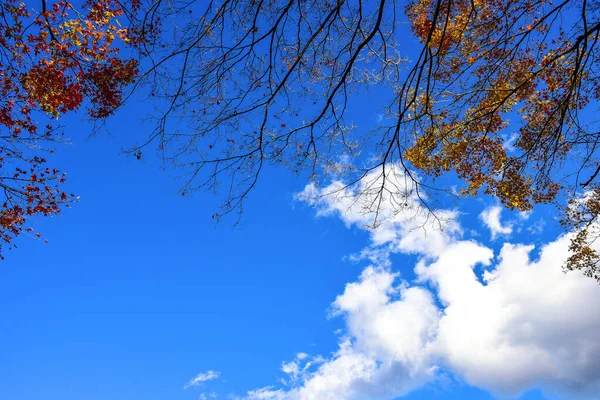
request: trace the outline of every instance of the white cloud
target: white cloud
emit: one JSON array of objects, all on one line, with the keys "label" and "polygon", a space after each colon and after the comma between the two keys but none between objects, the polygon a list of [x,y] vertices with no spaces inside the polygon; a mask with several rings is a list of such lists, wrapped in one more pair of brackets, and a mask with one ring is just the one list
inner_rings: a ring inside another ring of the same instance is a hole
[{"label": "white cloud", "polygon": [[504,225],[501,222],[500,218],[503,207],[499,206],[493,206],[484,210],[480,215],[480,217],[484,224],[490,231],[492,240],[495,240],[499,236],[507,236],[511,234],[513,230],[512,228],[512,224]]},{"label": "white cloud", "polygon": [[[268,387],[248,392],[246,400],[392,400],[448,373],[472,385],[502,396],[515,396],[537,386],[548,393],[563,393],[567,398],[596,396],[600,391],[600,292],[596,282],[578,273],[563,274],[561,266],[568,253],[569,235],[564,235],[542,247],[537,260],[530,259],[533,246],[505,243],[497,259],[490,248],[475,241],[461,239],[461,228],[453,218],[459,214],[451,211],[436,211],[446,221],[441,230],[412,196],[399,211],[390,195],[384,195],[382,203],[383,222],[370,231],[372,244],[357,257],[372,261],[356,282],[349,283],[332,304],[332,315],[344,317],[346,328],[337,351],[327,359],[319,358],[317,363],[306,353],[281,366],[290,379],[284,388]],[[378,177],[374,174],[352,192],[339,182],[321,190],[309,185],[301,195],[322,215],[337,215],[349,226],[372,227],[374,218],[368,207],[371,198],[354,199],[353,194],[364,190]],[[418,279],[413,284],[401,279],[398,269],[412,266],[393,266],[386,256],[391,252],[416,253],[421,259],[414,268]],[[509,232],[500,223],[500,211],[488,210],[488,219],[500,234]],[[479,268],[484,268],[482,280],[474,271]],[[396,190],[405,190],[399,183],[402,179],[398,176]],[[414,230],[415,223],[426,228]]]},{"label": "white cloud", "polygon": [[199,386],[200,385],[204,382],[216,379],[220,376],[220,372],[211,370],[206,371],[208,372],[203,372],[198,374],[187,383],[184,385],[184,389],[195,386]]},{"label": "white cloud", "polygon": [[538,235],[542,233],[544,230],[545,224],[545,220],[543,219],[538,219],[537,221],[531,224],[527,227],[527,231],[534,235]]},{"label": "white cloud", "polygon": [[261,388],[255,390],[249,391],[243,399],[246,400],[284,400],[288,398],[288,394],[284,390],[280,389],[275,391],[272,386]]},{"label": "white cloud", "polygon": [[485,273],[486,284],[479,281],[472,269],[477,263],[488,264],[492,256],[491,250],[477,243],[461,241],[449,247],[438,260],[430,264],[420,263],[416,270],[419,276],[434,283],[439,297],[445,307],[437,332],[437,340],[431,351],[441,357],[447,367],[470,384],[500,395],[515,396],[530,388],[538,386],[550,392],[568,392],[570,397],[577,395],[590,396],[600,391],[600,341],[596,338],[600,327],[600,294],[596,283],[579,273],[564,274],[560,268],[568,251],[569,237],[564,236],[542,248],[539,260],[532,262],[529,255],[534,246],[505,244],[501,250],[499,262]]},{"label": "white cloud", "polygon": [[506,136],[503,144],[503,147],[509,152],[514,152],[516,149],[515,145],[517,138],[518,140],[519,134],[516,132],[514,132],[509,135]]},{"label": "white cloud", "polygon": [[[400,174],[397,168],[388,165],[385,180],[379,170],[373,171],[361,180],[356,188],[348,188],[341,182],[336,181],[321,190],[311,183],[296,197],[315,207],[318,216],[337,215],[348,226],[356,226],[363,229],[368,228],[373,246],[390,245],[388,250],[396,252],[415,253],[433,257],[439,255],[453,235],[461,234],[460,226],[456,222],[457,212],[449,210],[435,210],[433,215],[424,208],[413,185],[405,183],[404,175]],[[378,248],[376,254],[370,253],[368,259],[381,255],[382,248]],[[421,198],[426,199],[425,194],[421,193]]]},{"label": "white cloud", "polygon": [[432,378],[436,369],[428,361],[428,352],[421,351],[432,341],[438,317],[438,311],[429,292],[421,288],[395,287],[396,275],[385,269],[370,266],[363,272],[358,282],[348,284],[343,294],[336,299],[333,306],[336,314],[343,316],[347,323],[347,337],[341,341],[338,351],[312,372],[295,361],[290,373],[295,374],[302,369],[302,385],[285,392],[285,399],[319,400],[393,398],[405,394]]}]

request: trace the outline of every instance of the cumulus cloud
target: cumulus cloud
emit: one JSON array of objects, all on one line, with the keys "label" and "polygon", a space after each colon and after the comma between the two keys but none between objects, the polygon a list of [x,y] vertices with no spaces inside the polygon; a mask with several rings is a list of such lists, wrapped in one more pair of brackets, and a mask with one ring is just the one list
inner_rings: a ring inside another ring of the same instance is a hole
[{"label": "cumulus cloud", "polygon": [[[504,207],[498,206],[493,206],[486,209],[480,214],[480,218],[483,222],[486,227],[490,230],[492,240],[494,240],[500,236],[507,236],[513,233],[513,229],[511,224],[503,225],[501,222],[501,212]],[[528,218],[528,214],[523,214],[526,215]]]},{"label": "cumulus cloud", "polygon": [[[469,384],[502,396],[515,396],[536,386],[549,393],[562,393],[569,398],[592,398],[600,392],[600,294],[596,282],[578,273],[563,274],[561,266],[568,254],[569,234],[563,235],[542,247],[536,260],[531,255],[534,246],[505,243],[497,256],[489,247],[476,241],[463,239],[457,211],[437,210],[438,219],[431,218],[415,196],[406,198],[399,210],[391,193],[381,197],[380,224],[375,224],[369,196],[354,197],[379,179],[376,172],[352,191],[337,182],[322,190],[310,184],[300,196],[317,210],[318,215],[337,215],[349,226],[370,227],[371,245],[357,257],[371,261],[355,282],[349,283],[332,304],[332,315],[343,318],[346,327],[336,352],[326,359],[301,353],[292,361],[282,364],[282,370],[288,377],[283,388],[267,387],[248,392],[244,400],[392,400],[437,379],[448,373]],[[419,254],[417,265],[392,265],[387,256],[393,252]],[[500,223],[500,212],[493,207],[482,218],[499,234],[509,233]],[[404,268],[414,268],[417,278],[413,283],[403,280],[398,270]],[[404,190],[400,175],[395,182],[395,190]]]},{"label": "cumulus cloud", "polygon": [[406,394],[431,379],[435,374],[435,369],[429,361],[429,352],[421,351],[431,343],[439,314],[430,292],[421,288],[396,286],[396,274],[382,268],[368,267],[361,275],[359,281],[347,285],[345,291],[333,302],[334,313],[344,317],[347,323],[347,335],[341,341],[338,349],[330,359],[304,357],[282,364],[282,371],[290,376],[291,388],[286,390],[267,387],[249,392],[244,399],[251,400],[257,399],[282,400],[294,399],[313,400],[366,399],[394,398]]},{"label": "cumulus cloud", "polygon": [[209,371],[199,373],[187,383],[184,385],[184,389],[186,389],[190,387],[198,386],[205,382],[216,379],[220,376],[220,372],[211,370],[207,370]]},{"label": "cumulus cloud", "polygon": [[[374,171],[364,177],[356,187],[350,189],[343,183],[337,181],[326,187],[320,189],[310,183],[297,197],[315,208],[318,216],[337,216],[348,226],[355,226],[368,230],[371,236],[372,246],[366,249],[364,253],[369,254],[369,258],[380,258],[385,253],[380,246],[387,245],[390,251],[418,254],[434,257],[439,255],[452,237],[462,232],[457,221],[458,213],[453,210],[428,210],[423,204],[427,199],[423,193],[418,196],[414,185],[408,185],[410,181],[393,166],[389,166],[385,176],[379,171]],[[379,248],[374,252],[370,251],[375,247]]]},{"label": "cumulus cloud", "polygon": [[597,333],[600,328],[600,298],[596,282],[577,273],[564,274],[560,268],[568,251],[569,237],[565,235],[543,247],[538,261],[531,261],[530,254],[534,246],[504,244],[498,262],[485,272],[485,282],[480,282],[473,270],[478,265],[489,265],[493,255],[490,249],[475,242],[459,241],[449,247],[439,259],[429,264],[422,262],[416,267],[419,276],[432,282],[444,307],[431,351],[439,356],[445,367],[472,385],[506,396],[515,396],[532,387],[540,387],[550,392],[564,392],[571,396],[595,396],[600,390],[600,343],[597,339]]}]

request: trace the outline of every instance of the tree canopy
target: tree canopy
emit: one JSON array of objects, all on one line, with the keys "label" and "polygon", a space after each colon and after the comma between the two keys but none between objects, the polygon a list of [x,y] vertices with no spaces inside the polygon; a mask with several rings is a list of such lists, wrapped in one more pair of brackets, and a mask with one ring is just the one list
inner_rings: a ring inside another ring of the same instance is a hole
[{"label": "tree canopy", "polygon": [[[37,111],[55,116],[79,107],[87,96],[92,118],[104,118],[120,105],[124,86],[135,81],[134,90],[145,84],[158,106],[153,133],[131,152],[139,158],[147,146],[157,146],[160,156],[184,172],[183,194],[200,188],[224,189],[227,200],[217,216],[242,209],[244,200],[255,185],[266,163],[285,165],[295,171],[307,171],[315,179],[337,173],[351,184],[377,170],[381,175],[374,193],[391,190],[386,185],[390,165],[399,165],[411,182],[410,191],[393,193],[399,208],[415,193],[427,204],[420,188],[436,191],[438,178],[450,174],[462,182],[457,196],[472,196],[482,192],[495,197],[508,208],[527,212],[537,204],[554,203],[562,211],[564,227],[578,231],[566,269],[583,269],[587,275],[598,279],[598,256],[590,245],[596,239],[600,197],[598,146],[600,133],[595,113],[600,95],[597,46],[600,33],[600,15],[597,0],[410,0],[243,0],[122,2],[89,0],[78,12],[65,1],[32,15],[28,7],[7,2],[3,13],[17,30],[2,46],[26,53],[28,62],[17,66],[15,52],[4,53],[2,67],[16,101],[34,103]],[[378,125],[356,128],[348,111],[353,98],[369,87],[377,88],[382,117]],[[119,58],[118,51],[132,44],[141,63]],[[52,204],[58,192],[45,190],[44,204]],[[52,96],[39,88],[45,83],[57,88]],[[1,114],[16,115],[16,108],[5,106]],[[10,144],[23,146],[13,133]],[[32,28],[25,28],[25,20],[36,21]],[[10,216],[11,199],[3,215]]]},{"label": "tree canopy", "polygon": [[[66,114],[85,106],[91,119],[107,118],[121,104],[124,87],[133,82],[138,71],[137,59],[120,57],[121,46],[138,43],[142,36],[119,26],[118,18],[127,14],[116,0],[89,0],[77,8],[66,1],[49,2],[41,0],[31,5],[15,0],[4,0],[0,4],[0,89],[2,94],[0,101],[0,185],[3,197],[0,212],[0,246],[11,246],[14,237],[25,231],[41,236],[31,225],[27,225],[28,218],[35,215],[50,215],[58,213],[62,207],[75,200],[74,195],[65,193],[60,186],[66,179],[66,174],[48,165],[46,158],[63,139],[61,129],[55,122]],[[134,13],[141,4],[134,1],[128,5]]]},{"label": "tree canopy", "polygon": [[[315,177],[339,171],[352,183],[378,168],[383,176],[379,192],[385,191],[387,165],[400,164],[417,192],[426,183],[415,175],[434,178],[453,173],[463,183],[458,196],[469,196],[484,192],[498,198],[507,208],[528,211],[537,204],[555,202],[562,211],[565,228],[579,231],[567,268],[578,268],[597,278],[597,256],[589,245],[598,236],[592,232],[599,210],[600,187],[596,179],[600,170],[597,149],[600,137],[595,113],[600,93],[597,46],[600,29],[598,2],[585,0],[543,1],[523,0],[414,0],[410,1],[224,0],[201,5],[193,2],[169,2],[168,13],[184,17],[172,30],[170,39],[144,76],[154,89],[152,94],[166,103],[150,141],[157,141],[162,156],[187,172],[185,191],[222,184],[229,193],[224,212],[241,209],[244,198],[255,183],[265,162],[284,164],[296,171],[307,170]],[[371,85],[388,94],[378,98],[383,116],[378,126],[356,128],[347,112],[352,96]],[[396,193],[400,207],[408,193]],[[360,152],[368,154],[357,162]]]}]

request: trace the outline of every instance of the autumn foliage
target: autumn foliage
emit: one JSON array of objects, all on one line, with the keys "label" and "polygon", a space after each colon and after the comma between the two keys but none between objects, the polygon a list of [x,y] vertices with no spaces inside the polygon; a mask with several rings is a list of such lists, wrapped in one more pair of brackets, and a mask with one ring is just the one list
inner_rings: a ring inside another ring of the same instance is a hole
[{"label": "autumn foliage", "polygon": [[[10,246],[14,238],[25,230],[40,236],[28,223],[30,217],[37,215],[50,215],[58,213],[62,207],[73,201],[74,197],[61,189],[61,184],[65,182],[65,174],[47,164],[48,154],[54,151],[54,146],[63,140],[55,121],[66,114],[84,107],[92,119],[105,118],[121,105],[124,88],[133,82],[138,72],[137,60],[120,56],[125,46],[140,43],[140,35],[133,35],[122,25],[128,22],[121,5],[117,0],[89,0],[77,8],[67,1],[50,2],[45,0],[25,3],[14,0],[5,0],[0,3],[0,138],[0,185],[3,197],[0,213],[0,250]],[[128,13],[135,12],[140,5],[135,0],[130,3]]]},{"label": "autumn foliage", "polygon": [[[160,156],[187,176],[181,194],[202,188],[227,191],[224,209],[217,217],[243,208],[243,201],[255,185],[265,163],[282,164],[297,172],[308,170],[311,178],[335,175],[354,184],[374,171],[381,171],[381,186],[370,188],[380,199],[387,190],[386,165],[400,165],[412,187],[394,194],[400,212],[414,193],[429,208],[424,191],[444,192],[442,175],[459,184],[458,197],[485,193],[495,197],[510,209],[529,211],[537,204],[554,203],[562,214],[564,227],[575,232],[566,269],[579,269],[598,279],[598,255],[591,244],[599,237],[600,193],[600,126],[595,116],[600,98],[599,44],[600,34],[600,3],[596,0],[412,0],[250,0],[186,1],[90,0],[76,7],[64,1],[27,5],[11,0],[1,3],[0,72],[1,84],[0,123],[4,145],[0,148],[5,202],[0,216],[4,243],[23,231],[28,216],[54,214],[72,198],[58,188],[64,177],[55,169],[48,168],[40,152],[61,138],[52,126],[41,122],[84,108],[92,119],[105,118],[123,103],[123,89],[135,81],[147,84],[149,96],[157,102],[156,125],[149,138],[130,151],[139,159],[145,147],[156,143]],[[375,85],[381,105],[381,118],[373,128],[357,130],[348,111],[354,96]],[[145,59],[143,72],[134,58],[121,56],[127,48]]]},{"label": "autumn foliage", "polygon": [[[468,183],[463,193],[473,194],[482,189],[500,199],[507,207],[527,211],[535,204],[554,201],[561,187],[559,170],[576,145],[584,148],[584,131],[577,113],[600,95],[595,77],[588,75],[595,61],[592,51],[600,25],[588,26],[584,30],[562,25],[551,30],[552,24],[569,2],[555,6],[545,1],[424,1],[414,2],[407,10],[415,34],[426,45],[434,64],[430,77],[438,87],[433,90],[423,90],[412,108],[419,119],[428,116],[406,156],[416,168],[438,175],[443,172],[453,170]],[[579,148],[592,156],[594,149]],[[508,137],[512,132],[511,145],[506,145]]]},{"label": "autumn foliage", "polygon": [[425,80],[416,89],[419,93],[409,109],[418,123],[410,127],[416,141],[403,153],[415,168],[436,176],[452,170],[467,183],[462,194],[473,195],[481,190],[496,197],[509,208],[528,211],[537,204],[555,202],[564,213],[563,224],[577,233],[571,247],[573,254],[566,267],[570,269],[583,269],[589,276],[600,279],[597,267],[598,257],[590,245],[597,236],[592,225],[597,223],[600,188],[595,180],[600,168],[597,149],[600,137],[594,112],[600,99],[598,44],[600,25],[597,2],[571,1],[459,0],[417,0],[406,8],[413,32],[425,47],[429,64]]},{"label": "autumn foliage", "polygon": [[[162,157],[188,173],[184,191],[203,188],[227,190],[226,212],[242,208],[243,200],[255,183],[265,163],[283,164],[295,171],[308,170],[314,179],[339,173],[342,180],[355,183],[375,170],[382,171],[381,187],[371,188],[376,197],[386,192],[386,165],[399,165],[414,187],[394,194],[400,212],[410,193],[416,193],[426,207],[425,187],[429,193],[449,192],[446,177],[459,186],[458,197],[486,193],[499,199],[507,208],[528,211],[538,204],[555,203],[562,215],[565,228],[577,232],[567,269],[583,269],[590,277],[598,277],[598,257],[591,244],[599,236],[593,231],[600,211],[599,159],[600,129],[595,113],[600,97],[598,41],[600,37],[600,5],[597,0],[391,0],[223,0],[207,2],[190,1],[156,2],[155,14],[179,18],[169,44],[156,54],[148,73],[157,99],[167,105],[157,117],[156,131],[136,151],[156,140]],[[377,125],[355,129],[349,110],[353,99],[367,87],[376,86],[381,115]],[[180,121],[177,130],[169,126],[172,119]]]}]

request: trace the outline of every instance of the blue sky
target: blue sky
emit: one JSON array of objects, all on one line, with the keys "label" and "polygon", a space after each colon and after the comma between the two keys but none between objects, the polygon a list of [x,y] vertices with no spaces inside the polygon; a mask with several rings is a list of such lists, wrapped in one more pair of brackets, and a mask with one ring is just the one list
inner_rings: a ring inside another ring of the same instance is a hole
[{"label": "blue sky", "polygon": [[[68,174],[68,190],[80,196],[80,201],[57,217],[35,220],[35,227],[49,243],[24,235],[0,266],[0,399],[15,400],[166,400],[236,399],[241,400],[358,400],[520,399],[525,400],[592,398],[600,391],[600,294],[596,283],[578,273],[562,274],[560,266],[567,253],[568,237],[561,237],[554,209],[540,208],[528,216],[503,210],[488,196],[447,205],[440,212],[453,218],[445,230],[411,230],[416,225],[384,203],[385,222],[375,232],[363,228],[373,217],[348,203],[346,198],[312,197],[328,190],[307,185],[306,177],[267,167],[247,202],[241,224],[233,229],[229,218],[215,227],[211,217],[223,199],[208,193],[181,196],[178,192],[181,181],[176,171],[164,170],[151,152],[140,161],[122,154],[122,149],[145,138],[152,126],[139,123],[150,111],[146,101],[131,102],[108,122],[109,132],[87,139],[92,128],[77,116],[62,121],[73,145],[61,147],[50,161]],[[377,118],[377,90],[367,91],[348,109],[360,129],[369,129]],[[411,203],[417,226],[423,216],[418,205]]]},{"label": "blue sky", "polygon": [[[111,121],[111,134],[85,140],[89,127],[74,119],[67,123],[74,144],[60,149],[53,161],[68,173],[70,187],[82,200],[56,218],[36,220],[36,227],[50,243],[23,236],[0,268],[0,342],[0,398],[13,400],[54,399],[201,399],[205,398],[276,399],[394,399],[398,393],[404,399],[565,399],[597,389],[600,382],[597,368],[600,301],[595,283],[576,274],[561,275],[559,260],[550,265],[530,265],[513,250],[504,255],[512,269],[503,268],[495,286],[467,276],[471,268],[461,264],[484,247],[497,253],[505,243],[533,243],[539,246],[556,240],[559,229],[544,209],[525,218],[503,210],[496,221],[491,198],[466,201],[456,215],[455,231],[410,232],[397,216],[374,233],[362,228],[366,217],[331,199],[299,201],[297,193],[320,190],[306,186],[306,181],[283,170],[268,170],[250,198],[241,225],[234,229],[226,221],[215,227],[210,217],[221,198],[203,193],[184,197],[176,194],[178,181],[172,171],[163,171],[151,156],[139,161],[119,154],[126,141],[144,133],[135,114],[145,110],[134,106]],[[492,304],[490,314],[508,312],[506,318],[483,320],[477,309],[464,308],[465,300],[444,292],[464,292],[468,304]],[[415,343],[403,329],[423,323],[428,343]],[[432,298],[429,305],[402,303],[410,291]],[[348,354],[370,364],[335,370]],[[465,246],[463,255],[435,267],[453,246]],[[376,261],[350,257],[368,248]],[[474,333],[472,345],[451,341]],[[494,241],[481,213],[487,211],[487,224],[498,232]],[[459,327],[443,330],[441,320]],[[498,346],[484,341],[493,336],[499,338]],[[497,257],[487,268],[490,272],[499,265]],[[369,289],[369,278],[381,282]],[[457,320],[441,319],[451,314],[460,316]],[[474,269],[480,279],[485,268]],[[421,320],[428,312],[433,321]],[[336,383],[342,375],[348,382]],[[416,273],[417,261],[424,260]]]}]

